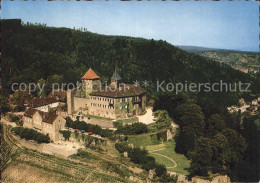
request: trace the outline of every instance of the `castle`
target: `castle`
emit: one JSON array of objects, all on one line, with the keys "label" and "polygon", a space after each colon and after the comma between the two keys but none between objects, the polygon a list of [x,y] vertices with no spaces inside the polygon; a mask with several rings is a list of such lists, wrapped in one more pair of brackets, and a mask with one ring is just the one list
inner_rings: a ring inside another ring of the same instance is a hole
[{"label": "castle", "polygon": [[108,86],[101,85],[100,78],[94,71],[90,68],[81,79],[82,79],[81,86],[75,89],[67,91],[67,97],[68,113],[69,115],[78,114],[85,114],[98,116],[108,118],[114,119],[123,118],[139,115],[145,110],[146,98],[146,91],[142,88],[133,84],[125,84],[121,82],[121,78],[116,69],[111,78],[111,84]]}]

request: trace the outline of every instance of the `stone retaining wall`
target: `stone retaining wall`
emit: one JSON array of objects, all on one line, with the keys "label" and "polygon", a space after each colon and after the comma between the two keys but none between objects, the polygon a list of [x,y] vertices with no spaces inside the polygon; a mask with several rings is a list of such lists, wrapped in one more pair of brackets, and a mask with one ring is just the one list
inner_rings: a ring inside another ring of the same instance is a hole
[{"label": "stone retaining wall", "polygon": [[11,136],[20,144],[24,147],[28,148],[29,149],[38,151],[38,152],[47,154],[63,156],[63,157],[67,157],[73,154],[77,153],[78,148],[73,149],[69,149],[61,145],[49,143],[50,144],[44,144],[46,143],[38,144],[37,142],[29,141],[24,140],[26,139],[21,139],[18,137],[14,135]]},{"label": "stone retaining wall", "polygon": [[[100,126],[102,128],[113,128],[114,126],[113,127],[113,122],[112,120],[108,120],[95,118],[90,118],[90,119],[87,117],[80,117],[79,120],[81,121],[85,121],[87,123]],[[72,117],[70,116],[73,121],[75,121],[76,120],[76,116],[75,115]]]}]

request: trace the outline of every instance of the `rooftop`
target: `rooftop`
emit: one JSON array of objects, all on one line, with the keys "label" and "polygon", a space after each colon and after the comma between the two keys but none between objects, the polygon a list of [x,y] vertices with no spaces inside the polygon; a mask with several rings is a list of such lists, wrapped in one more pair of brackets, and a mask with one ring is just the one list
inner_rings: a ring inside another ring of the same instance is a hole
[{"label": "rooftop", "polygon": [[85,74],[82,78],[83,79],[87,79],[91,80],[95,79],[99,79],[100,77],[90,68]]},{"label": "rooftop", "polygon": [[28,107],[30,107],[34,108],[47,105],[57,102],[58,101],[54,98],[50,98],[52,97],[48,98],[45,99],[41,98],[38,97],[33,99],[29,102]]},{"label": "rooftop", "polygon": [[111,79],[113,81],[117,81],[122,79],[118,73],[116,69],[115,70],[115,71],[112,76]]}]

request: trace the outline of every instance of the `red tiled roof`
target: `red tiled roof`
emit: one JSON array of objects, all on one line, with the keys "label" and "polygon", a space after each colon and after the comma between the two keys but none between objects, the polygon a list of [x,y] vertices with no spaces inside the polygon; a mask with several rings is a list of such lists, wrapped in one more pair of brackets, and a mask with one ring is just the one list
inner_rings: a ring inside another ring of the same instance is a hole
[{"label": "red tiled roof", "polygon": [[83,79],[91,79],[89,80],[94,79],[99,79],[100,77],[90,68],[85,74],[82,78]]}]

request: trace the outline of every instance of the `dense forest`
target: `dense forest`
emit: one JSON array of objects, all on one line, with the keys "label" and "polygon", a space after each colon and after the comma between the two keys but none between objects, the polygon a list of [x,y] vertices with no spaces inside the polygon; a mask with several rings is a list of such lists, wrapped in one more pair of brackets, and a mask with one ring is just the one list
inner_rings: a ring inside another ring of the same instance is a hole
[{"label": "dense forest", "polygon": [[[158,41],[127,37],[117,36],[106,36],[72,29],[47,27],[43,25],[22,24],[20,20],[2,20],[1,25],[3,82],[6,88],[10,90],[11,83],[32,82],[37,83],[40,79],[49,80],[54,76],[60,76],[62,82],[66,83],[80,81],[81,77],[89,67],[96,71],[103,81],[109,81],[116,66],[124,82],[131,83],[136,80],[147,80],[154,84],[148,88],[148,93],[151,98],[158,96],[153,88],[157,80],[176,83],[185,81],[198,83],[215,82],[223,81],[229,83],[233,83],[238,81],[254,83],[253,90],[257,89],[256,80],[249,76],[233,69],[227,65],[211,61],[197,55],[185,52],[178,48],[173,46],[165,41]],[[227,93],[218,97],[227,99],[226,103],[232,103],[238,98]]]},{"label": "dense forest", "polygon": [[[158,41],[121,36],[111,36],[101,35],[89,32],[66,28],[55,28],[37,24],[25,24],[18,20],[1,20],[2,76],[2,98],[11,92],[11,83],[33,83],[45,82],[49,85],[54,82],[67,83],[79,81],[88,68],[92,68],[100,76],[102,81],[109,81],[116,66],[124,82],[131,83],[136,80],[142,81],[147,80],[151,84],[146,88],[148,99],[155,99],[154,109],[166,110],[169,114],[180,126],[180,131],[176,138],[176,151],[185,154],[193,162],[190,170],[191,176],[198,175],[206,176],[208,171],[220,173],[227,173],[233,181],[247,181],[251,178],[256,176],[256,161],[252,161],[257,151],[254,147],[257,132],[252,119],[245,120],[244,127],[240,125],[241,115],[233,116],[227,113],[226,107],[237,103],[240,97],[250,100],[259,94],[259,79],[233,69],[226,64],[213,61],[195,54],[186,52],[162,40]],[[175,83],[179,82],[212,83],[222,81],[228,83],[235,83],[239,81],[243,83],[251,83],[251,93],[231,92],[190,92],[177,95],[173,93],[156,92],[156,80]],[[222,151],[227,147],[231,147],[226,150],[227,154],[219,154],[218,151]],[[240,174],[247,169],[242,167],[250,168],[251,172]],[[45,90],[46,94],[51,91]],[[218,144],[219,140],[223,143]]]}]

